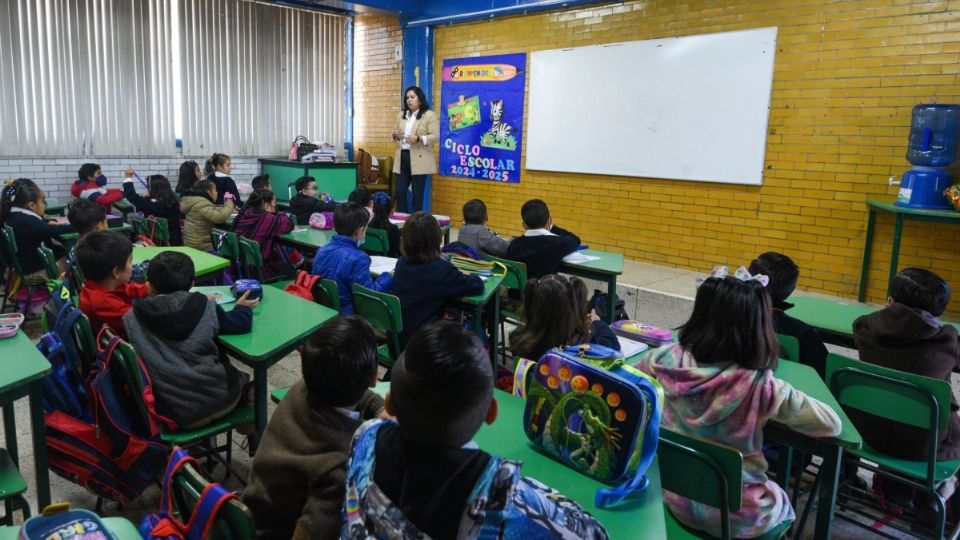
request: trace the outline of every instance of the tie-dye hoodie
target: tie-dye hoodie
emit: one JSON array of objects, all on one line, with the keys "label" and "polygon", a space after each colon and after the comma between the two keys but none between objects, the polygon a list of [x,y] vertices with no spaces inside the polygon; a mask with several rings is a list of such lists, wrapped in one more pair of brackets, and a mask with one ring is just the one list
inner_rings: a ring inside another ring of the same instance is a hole
[{"label": "tie-dye hoodie", "polygon": [[[657,379],[663,386],[666,402],[661,423],[664,427],[683,434],[704,438],[736,448],[743,454],[743,496],[741,510],[731,515],[731,532],[737,538],[757,537],[784,520],[795,518],[786,492],[766,477],[767,463],[762,453],[762,430],[768,421],[775,421],[802,433],[818,437],[837,436],[842,428],[840,418],[829,406],[796,390],[788,383],[774,377],[771,370],[748,370],[729,362],[699,365],[690,353],[685,353],[678,344],[647,350],[634,366]],[[690,527],[720,536],[720,510],[678,496],[664,491],[664,499],[678,520]]]}]

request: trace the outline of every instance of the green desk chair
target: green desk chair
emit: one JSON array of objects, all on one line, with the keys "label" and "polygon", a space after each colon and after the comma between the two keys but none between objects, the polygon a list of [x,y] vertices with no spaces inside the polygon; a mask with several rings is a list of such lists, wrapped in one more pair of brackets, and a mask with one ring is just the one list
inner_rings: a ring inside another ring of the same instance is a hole
[{"label": "green desk chair", "polygon": [[[662,489],[703,504],[717,508],[721,511],[721,537],[725,540],[732,538],[730,526],[730,514],[740,510],[742,501],[742,455],[738,450],[708,440],[680,434],[661,427],[657,453],[661,475]],[[704,532],[689,528],[678,521],[665,505],[664,511],[669,539],[704,539],[715,538]],[[757,538],[767,540],[781,537],[793,523],[790,519]]]},{"label": "green desk chair", "polygon": [[[206,538],[208,540],[244,540],[253,538],[257,535],[252,514],[248,507],[237,499],[229,499],[220,509]],[[209,481],[194,467],[188,463],[181,467],[174,476],[171,485],[173,504],[180,520],[184,522],[189,521],[193,511],[205,488],[209,485]]]},{"label": "green desk chair", "polygon": [[26,491],[27,485],[8,452],[4,449],[0,449],[0,501],[4,502],[5,513],[2,519],[4,525],[13,525],[13,512],[18,508],[22,511],[24,521],[30,517],[30,507],[23,495]]},{"label": "green desk chair", "polygon": [[240,257],[243,269],[242,275],[246,276],[250,276],[258,280],[262,284],[271,284],[282,290],[285,286],[293,281],[287,276],[282,274],[266,277],[263,274],[263,264],[262,253],[258,242],[241,236],[236,236],[239,243]]},{"label": "green desk chair", "polygon": [[54,280],[60,278],[60,272],[56,262],[56,258],[52,250],[45,246],[42,245],[38,247],[38,253],[44,264],[44,268],[49,279]]},{"label": "green desk chair", "polygon": [[355,283],[352,287],[352,295],[354,312],[363,317],[375,328],[387,334],[388,344],[378,347],[378,357],[381,363],[389,369],[383,380],[389,379],[389,370],[396,360],[400,353],[399,336],[403,329],[401,306],[399,298],[389,294],[374,291]]},{"label": "green desk chair", "polygon": [[239,271],[242,269],[241,258],[238,236],[232,232],[219,229],[213,229],[211,233],[211,242],[214,248],[221,257],[230,261],[230,269],[235,277],[244,277]]},{"label": "green desk chair", "polygon": [[296,181],[288,183],[287,188],[287,203],[294,198],[297,194],[296,185]]},{"label": "green desk chair", "polygon": [[388,255],[390,246],[387,231],[382,229],[368,228],[366,232],[365,240],[360,248],[371,254],[380,255]]},{"label": "green desk chair", "polygon": [[[27,302],[34,297],[34,292],[46,292],[46,278],[28,277],[23,270],[17,255],[18,250],[13,229],[5,224],[0,231],[0,252],[8,269],[8,273],[3,300],[0,304],[0,313],[5,312],[8,301],[12,301],[16,308],[16,300],[9,295],[15,280],[19,280],[21,288],[26,286],[26,294]],[[21,311],[25,313],[29,306],[23,305]]]},{"label": "green desk chair", "polygon": [[[945,506],[936,489],[939,484],[953,476],[960,470],[960,458],[944,461],[936,461],[939,441],[950,420],[951,388],[948,382],[869,364],[832,353],[827,358],[826,374],[829,388],[840,404],[846,408],[864,411],[883,418],[920,428],[928,432],[929,458],[920,462],[894,458],[877,451],[866,444],[859,450],[844,450],[853,457],[862,459],[859,466],[893,481],[905,484],[933,498],[939,513],[933,537],[940,538],[944,535],[946,511]],[[853,519],[844,513],[834,513],[837,517],[874,532],[870,527],[871,519],[881,519],[886,512],[880,510],[876,502],[867,499],[857,500],[855,492],[842,497],[863,504],[850,506],[838,500],[838,506],[846,506],[845,511],[873,517],[864,522]],[[800,534],[810,506],[809,500],[801,519]],[[888,522],[888,526],[912,534],[895,522]],[[955,538],[960,526],[950,535]],[[816,483],[811,493],[818,492]]]},{"label": "green desk chair", "polygon": [[[507,271],[500,287],[510,292],[515,291],[512,296],[519,296],[521,307],[525,287],[527,282],[527,273],[525,263],[514,261],[493,256],[486,256],[489,260],[503,264]],[[520,325],[523,321],[523,317],[519,310],[510,309],[510,305],[506,303],[501,303],[500,314],[500,338],[502,342],[499,348],[502,359],[506,360],[506,343],[507,337],[505,325],[508,322],[515,325]]]},{"label": "green desk chair", "polygon": [[339,312],[341,308],[338,285],[335,280],[329,279],[319,279],[316,283],[312,292],[316,302],[333,310]]},{"label": "green desk chair", "polygon": [[[228,414],[200,428],[188,429],[180,428],[171,430],[160,424],[160,440],[171,447],[178,445],[185,448],[193,448],[201,446],[205,449],[196,455],[215,459],[223,464],[227,470],[245,484],[246,479],[231,468],[232,456],[232,433],[237,427],[254,423],[254,410],[242,402]],[[148,422],[148,411],[143,399],[144,381],[137,360],[136,352],[129,343],[123,340],[115,350],[114,360],[118,361],[122,367],[122,371],[129,385],[135,390],[131,392],[144,423]],[[113,337],[113,333],[106,330],[101,338],[105,347]],[[216,446],[217,435],[226,433],[226,443],[221,446]],[[220,456],[221,451],[225,454],[225,458]]]},{"label": "green desk chair", "polygon": [[145,218],[134,218],[132,224],[135,235],[145,237],[158,246],[170,245],[169,225],[166,219],[154,216],[150,216]]},{"label": "green desk chair", "polygon": [[796,337],[777,333],[776,335],[780,348],[780,358],[800,363],[799,342]]}]

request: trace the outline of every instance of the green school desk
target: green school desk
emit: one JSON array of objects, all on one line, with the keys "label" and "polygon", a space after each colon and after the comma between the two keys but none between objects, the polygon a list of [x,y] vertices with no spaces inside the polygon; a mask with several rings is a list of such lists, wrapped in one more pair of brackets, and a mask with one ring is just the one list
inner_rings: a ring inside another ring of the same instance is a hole
[{"label": "green school desk", "polygon": [[894,204],[872,200],[867,200],[869,211],[859,286],[858,298],[861,302],[865,301],[875,221],[877,212],[894,214],[894,229],[888,283],[898,273],[898,260],[904,220],[952,224],[960,224],[960,212],[952,210],[926,210],[901,207]]},{"label": "green school desk", "polygon": [[[521,474],[538,480],[575,500],[603,524],[612,540],[637,540],[644,539],[659,540],[667,538],[658,461],[654,459],[648,470],[649,486],[639,496],[610,509],[600,509],[593,503],[597,489],[610,487],[585,476],[534,449],[524,433],[523,426],[524,400],[501,391],[495,391],[494,395],[499,405],[498,417],[492,425],[483,424],[474,439],[480,448],[491,454],[522,462]],[[375,391],[384,396],[389,389],[389,382],[377,383]]]},{"label": "green school desk", "polygon": [[[140,540],[142,537],[134,524],[127,519],[122,517],[100,517],[101,520],[106,528],[115,536],[117,540]],[[15,525],[0,527],[0,540],[17,540],[21,525]]]},{"label": "green school desk", "polygon": [[[70,232],[57,236],[68,250],[79,238],[79,233],[75,232]],[[124,222],[117,225],[110,225],[107,230],[111,232],[118,232],[128,234],[133,231],[132,225]]]},{"label": "green school desk", "polygon": [[[835,438],[818,438],[807,436],[772,422],[768,424],[764,431],[765,439],[783,444],[823,458],[819,474],[826,475],[821,482],[817,506],[816,524],[814,538],[818,540],[826,540],[830,538],[834,507],[836,503],[838,482],[841,468],[842,453],[844,448],[860,449],[863,443],[861,436],[829,390],[826,384],[813,368],[796,362],[781,360],[774,374],[800,391],[829,405],[840,417],[843,431]],[[782,460],[779,478],[786,478],[788,484],[790,476],[785,473],[790,470],[788,460]],[[783,485],[784,489],[788,489],[789,485]]]},{"label": "green school desk", "polygon": [[67,209],[67,204],[59,202],[53,199],[46,199],[46,205],[44,214],[47,216],[65,216]]},{"label": "green school desk", "polygon": [[576,264],[562,263],[560,267],[561,272],[585,278],[601,281],[607,283],[608,307],[608,313],[600,314],[608,323],[612,323],[614,319],[616,287],[617,277],[623,273],[624,258],[623,254],[589,249],[579,252],[585,255],[600,256],[599,260]]},{"label": "green school desk", "polygon": [[165,246],[151,247],[135,246],[132,254],[133,264],[137,264],[146,260],[151,259],[160,253],[166,251],[174,251],[186,254],[193,261],[195,268],[195,277],[198,277],[222,270],[230,264],[229,260],[211,254],[194,248],[182,246]]},{"label": "green school desk", "polygon": [[[251,440],[250,451],[254,452],[267,422],[267,370],[299,346],[303,341],[326,321],[338,315],[336,311],[298,297],[273,287],[265,286],[260,304],[254,310],[253,327],[251,333],[238,335],[219,335],[217,341],[226,348],[230,354],[254,370],[255,412],[256,437]],[[195,287],[200,292],[224,292],[224,287]],[[236,304],[225,304],[224,309],[229,310]]]},{"label": "green school desk", "polygon": [[493,310],[490,327],[490,336],[491,342],[490,351],[491,359],[495,364],[498,353],[499,311],[500,310],[498,289],[504,276],[490,276],[484,282],[484,290],[481,294],[459,298],[452,303],[457,306],[468,310],[472,309],[472,328],[482,341],[486,343],[486,334],[482,324],[483,313],[492,302]]},{"label": "green school desk", "polygon": [[[809,296],[793,296],[788,300],[795,305],[785,313],[817,329],[820,333],[825,342],[831,343],[851,348],[855,348],[852,325],[856,319],[880,309],[878,306],[853,302],[844,302]],[[951,324],[960,330],[960,324],[954,323],[945,323]]]},{"label": "green school desk", "polygon": [[307,226],[298,226],[296,229],[279,237],[281,243],[299,248],[310,254],[314,253],[331,240],[336,233],[334,230],[322,230]]},{"label": "green school desk", "polygon": [[29,397],[30,417],[36,480],[36,491],[39,510],[50,504],[51,498],[43,413],[41,379],[51,371],[51,365],[21,329],[15,337],[0,340],[0,359],[3,359],[4,367],[0,371],[0,406],[2,410],[6,448],[13,462],[20,467],[17,443],[17,431],[14,410],[14,402],[23,397]]}]

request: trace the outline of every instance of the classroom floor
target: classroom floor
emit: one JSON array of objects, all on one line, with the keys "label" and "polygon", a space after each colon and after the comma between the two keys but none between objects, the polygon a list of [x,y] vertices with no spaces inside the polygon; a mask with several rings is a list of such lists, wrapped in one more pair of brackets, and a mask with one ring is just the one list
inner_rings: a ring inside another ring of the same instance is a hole
[{"label": "classroom floor", "polygon": [[[632,317],[658,326],[675,327],[685,321],[691,311],[695,289],[695,279],[706,274],[684,270],[631,261],[626,261],[623,275],[618,282],[618,295],[625,300],[627,313]],[[28,485],[33,485],[33,454],[29,431],[29,417],[25,398],[16,404],[16,420],[19,431],[18,441],[21,457],[21,468]],[[114,503],[105,503],[104,515],[121,515],[137,523],[147,512],[157,511],[159,503],[159,488],[151,485],[139,499],[121,509]],[[85,490],[51,473],[51,488],[54,501],[65,501],[76,507],[94,509],[96,498]],[[299,356],[294,352],[269,370],[269,390],[290,385],[299,379]],[[863,538],[867,535],[864,530],[839,520],[834,520],[833,538],[840,540]],[[249,471],[251,459],[244,450],[235,447],[233,467],[245,478]],[[39,323],[29,323],[26,329],[31,337],[38,338],[40,334]],[[227,487],[238,490],[244,486],[232,476],[224,482]],[[218,465],[212,476],[214,480],[224,481],[224,468]],[[803,538],[812,538],[813,524],[812,518],[804,531]],[[28,493],[28,500],[36,513],[36,501],[32,493]],[[271,402],[267,408],[271,414],[276,405]],[[587,283],[592,288],[605,289],[597,284]],[[805,504],[806,496],[802,496],[799,508]],[[243,437],[235,435],[235,441],[241,442]],[[878,524],[887,532],[896,532]],[[563,486],[554,486],[562,491]],[[854,351],[840,351],[849,354]]]}]

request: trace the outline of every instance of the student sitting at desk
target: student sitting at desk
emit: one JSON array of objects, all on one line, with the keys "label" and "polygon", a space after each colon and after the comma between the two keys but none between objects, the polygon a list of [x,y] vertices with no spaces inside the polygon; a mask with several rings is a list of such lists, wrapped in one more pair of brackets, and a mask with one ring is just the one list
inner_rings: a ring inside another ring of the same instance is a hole
[{"label": "student sitting at desk", "polygon": [[[294,230],[294,224],[287,214],[277,212],[276,197],[272,191],[264,190],[255,190],[251,194],[234,223],[234,230],[236,234],[258,242],[260,248],[263,265],[262,271],[265,277],[284,275],[293,278],[294,267],[290,260],[290,256],[278,242],[280,236]],[[300,260],[299,253],[296,259]]]},{"label": "student sitting at desk", "polygon": [[[0,225],[11,226],[18,249],[16,254],[25,275],[31,279],[47,280],[44,263],[38,252],[40,245],[46,245],[53,249],[58,259],[62,259],[65,253],[61,247],[48,243],[58,235],[73,232],[73,226],[66,224],[60,225],[50,224],[43,218],[46,206],[45,192],[30,179],[20,178],[5,186],[0,197]],[[63,261],[59,260],[60,271],[63,271]]]},{"label": "student sitting at desk", "polygon": [[182,245],[181,221],[183,217],[180,208],[180,203],[171,187],[168,179],[164,175],[149,175],[146,180],[148,192],[146,197],[139,195],[136,191],[132,177],[124,180],[123,187],[125,199],[146,216],[153,216],[166,219],[168,227],[170,244],[174,246]]},{"label": "student sitting at desk", "polygon": [[580,245],[580,238],[572,233],[554,225],[546,203],[538,198],[525,202],[521,209],[521,215],[525,231],[524,235],[513,239],[506,251],[506,258],[526,264],[528,278],[537,278],[557,272],[564,257],[577,250]]},{"label": "student sitting at desk", "polygon": [[321,194],[321,198],[318,197],[316,180],[311,176],[303,176],[298,179],[295,184],[297,194],[289,200],[289,208],[291,213],[296,216],[298,225],[305,226],[309,224],[310,216],[315,213],[322,212],[331,212],[335,210],[337,204],[331,200],[328,201],[329,194]]},{"label": "student sitting at desk", "polygon": [[[776,421],[798,432],[816,437],[837,436],[841,430],[841,419],[829,406],[804,394],[773,375],[778,353],[769,297],[763,285],[766,276],[753,276],[745,280],[728,276],[707,278],[698,288],[691,318],[680,328],[679,343],[652,349],[642,354],[635,367],[656,378],[663,387],[665,398],[662,426],[680,433],[704,438],[733,447],[743,454],[742,507],[730,516],[731,533],[737,538],[753,538],[796,516],[785,491],[766,476],[767,463],[762,455],[763,427],[770,421]],[[704,531],[715,537],[720,537],[720,510],[664,491],[664,501],[677,519],[688,527]]]},{"label": "student sitting at desk", "polygon": [[78,199],[85,199],[95,202],[104,206],[106,210],[109,210],[112,204],[122,199],[123,195],[122,191],[117,189],[106,189],[108,178],[103,174],[99,165],[91,163],[84,163],[78,171],[78,178],[71,187],[71,194]]},{"label": "student sitting at desk", "polygon": [[373,211],[373,217],[370,223],[370,228],[385,230],[387,234],[389,247],[386,256],[396,258],[400,257],[401,235],[400,228],[389,220],[393,209],[393,204],[389,195],[383,191],[378,191],[372,195]]},{"label": "student sitting at desk", "polygon": [[463,226],[458,233],[458,241],[463,243],[483,254],[502,257],[506,255],[510,242],[500,237],[486,226],[488,218],[487,209],[483,201],[478,199],[471,199],[465,203],[462,210],[463,216]]},{"label": "student sitting at desk", "polygon": [[258,538],[304,539],[338,538],[342,523],[340,508],[343,503],[345,469],[353,434],[363,421],[376,417],[383,412],[384,400],[369,389],[377,379],[377,346],[373,328],[358,315],[332,318],[306,340],[301,356],[302,380],[294,384],[271,416],[251,468],[248,487],[243,491],[243,501],[253,513]]},{"label": "student sitting at desk", "polygon": [[403,331],[400,337],[401,347],[424,322],[442,315],[443,307],[452,300],[460,297],[481,294],[485,285],[479,276],[464,274],[447,260],[440,257],[442,232],[436,219],[430,214],[420,211],[411,215],[406,222],[402,234],[402,256],[397,262],[394,278],[394,293],[400,300],[403,322]]},{"label": "student sitting at desk", "polygon": [[242,201],[235,181],[230,175],[232,171],[232,163],[231,159],[228,155],[220,153],[214,153],[206,162],[204,170],[207,179],[214,183],[216,187],[216,194],[213,200],[216,205],[221,205],[225,204],[225,195],[228,193],[232,195],[232,199],[238,204]]},{"label": "student sitting at desk", "polygon": [[143,298],[151,294],[148,285],[130,282],[132,271],[132,244],[129,239],[118,233],[106,231],[94,231],[77,244],[76,251],[77,262],[85,278],[79,299],[79,307],[90,319],[91,327],[96,333],[104,323],[109,326],[121,337],[126,338],[123,316],[130,310],[134,299]]},{"label": "student sitting at desk", "polygon": [[225,195],[225,203],[223,207],[214,205],[217,190],[216,186],[210,180],[202,180],[195,183],[180,199],[180,208],[185,217],[183,231],[183,245],[204,251],[209,251],[213,249],[212,241],[210,236],[214,226],[225,223],[234,210],[234,201],[233,196],[229,191]]},{"label": "student sitting at desk", "polygon": [[474,537],[480,528],[500,538],[574,538],[592,540],[608,538],[603,526],[576,502],[533,479],[520,476],[520,463],[485,453],[471,440],[484,422],[491,424],[497,417],[497,403],[493,395],[493,369],[483,345],[474,334],[453,321],[429,322],[412,336],[405,351],[395,364],[384,406],[398,421],[372,420],[365,423],[354,434],[351,456],[347,464],[344,538],[429,538],[445,539]]},{"label": "student sitting at desk", "polygon": [[[900,271],[890,282],[887,307],[857,319],[853,324],[854,337],[861,361],[889,368],[951,382],[951,373],[960,367],[958,332],[952,325],[940,323],[939,318],[945,310],[951,297],[951,288],[940,276],[926,269],[910,267]],[[929,453],[926,430],[892,421],[852,408],[847,413],[862,435],[865,443],[885,454],[906,460],[926,460]],[[960,418],[956,413],[958,407],[956,399],[952,398],[950,419],[938,445],[937,461],[960,458]],[[908,507],[913,505],[911,487],[886,480],[879,487],[876,474],[873,487],[882,491],[884,496]],[[918,520],[932,524],[934,519],[933,501],[919,501]],[[947,500],[956,488],[956,479],[950,479],[940,489],[941,495]]]},{"label": "student sitting at desk", "polygon": [[775,252],[766,252],[757,257],[749,266],[749,273],[767,275],[769,279],[767,289],[770,294],[773,307],[775,333],[796,337],[799,344],[799,357],[790,359],[813,367],[821,377],[825,377],[827,350],[821,338],[814,328],[801,321],[790,316],[785,312],[794,306],[786,301],[795,289],[799,273],[799,267],[788,256]]},{"label": "student sitting at desk", "polygon": [[336,235],[316,253],[311,274],[335,280],[338,285],[342,314],[353,313],[352,296],[352,284],[356,283],[373,290],[381,292],[389,292],[393,284],[393,278],[390,273],[384,272],[375,280],[370,277],[371,258],[359,246],[363,244],[369,219],[369,211],[353,202],[348,202],[337,207],[334,213],[334,226]]},{"label": "student sitting at desk", "polygon": [[253,318],[252,310],[260,300],[248,300],[249,292],[240,297],[230,311],[226,311],[205,294],[189,291],[194,282],[194,264],[188,255],[174,251],[164,251],[153,258],[147,272],[149,287],[154,296],[137,300],[122,318],[131,342],[143,362],[152,380],[157,412],[173,421],[181,429],[196,429],[230,413],[240,401],[250,377],[232,365],[216,343],[216,336],[226,334],[243,334],[251,331]]}]

